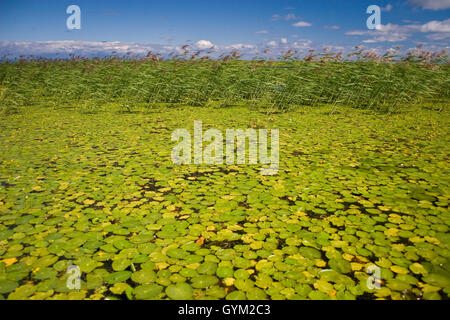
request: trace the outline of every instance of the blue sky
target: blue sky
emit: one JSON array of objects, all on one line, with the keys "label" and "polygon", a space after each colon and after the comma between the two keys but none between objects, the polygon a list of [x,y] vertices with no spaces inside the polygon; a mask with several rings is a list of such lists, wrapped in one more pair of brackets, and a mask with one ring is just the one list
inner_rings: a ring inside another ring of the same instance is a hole
[{"label": "blue sky", "polygon": [[[66,52],[74,49],[101,50],[102,45],[106,51],[116,48],[120,51],[127,50],[144,51],[149,48],[162,51],[178,47],[189,41],[201,49],[214,45],[219,49],[229,49],[233,47],[255,52],[266,47],[277,48],[293,47],[300,50],[330,46],[346,49],[361,43],[370,48],[388,48],[398,45],[413,47],[422,42],[430,48],[448,48],[450,36],[450,0],[271,0],[229,0],[225,1],[205,0],[186,1],[174,0],[159,1],[147,0],[68,0],[0,0],[0,53],[13,55],[22,51],[41,53],[55,51]],[[66,7],[76,3],[81,9],[81,30],[68,30],[66,26]],[[382,8],[381,30],[367,30],[366,21],[369,16],[366,12],[367,6],[376,4]]]}]

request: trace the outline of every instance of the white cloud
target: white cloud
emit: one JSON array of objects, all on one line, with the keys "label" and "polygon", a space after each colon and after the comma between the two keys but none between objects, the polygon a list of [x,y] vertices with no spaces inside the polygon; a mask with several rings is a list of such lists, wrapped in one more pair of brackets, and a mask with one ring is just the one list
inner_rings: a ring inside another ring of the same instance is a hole
[{"label": "white cloud", "polygon": [[419,26],[415,26],[417,30],[419,30],[424,33],[432,33],[426,36],[429,40],[436,41],[441,41],[450,38],[450,19],[446,19],[448,20],[440,21],[431,21],[423,25]]},{"label": "white cloud", "polygon": [[211,42],[207,40],[198,40],[200,41],[196,42],[195,46],[200,49],[204,49],[215,48],[215,45]]},{"label": "white cloud", "polygon": [[260,31],[256,31],[255,34],[268,34],[269,33],[268,30],[258,30]]},{"label": "white cloud", "polygon": [[[277,54],[282,54],[283,51],[287,49],[294,49],[299,51],[300,52],[306,52],[311,49],[313,48],[313,41],[308,39],[299,39],[293,42],[289,42],[287,38],[281,38],[280,41],[271,41],[266,43],[266,47],[270,47],[271,49],[271,53],[275,56],[277,56]],[[261,47],[257,48],[261,50]]]},{"label": "white cloud", "polygon": [[380,25],[377,30],[369,30],[365,31],[359,30],[347,32],[346,35],[356,36],[360,36],[367,35],[372,36],[372,38],[362,41],[366,43],[385,42],[398,42],[407,40],[410,36],[410,32],[409,27],[392,24],[388,23],[390,24],[384,25]]},{"label": "white cloud", "polygon": [[312,49],[312,44],[314,43],[310,40],[306,39],[301,39],[297,41],[295,41],[292,45],[292,46],[294,49],[298,49],[307,50]]},{"label": "white cloud", "polygon": [[[27,56],[31,55],[52,58],[67,58],[70,53],[88,58],[110,56],[114,50],[119,55],[124,56],[128,51],[143,58],[150,50],[155,54],[159,53],[166,59],[171,51],[182,55],[184,51],[180,45],[153,44],[149,45],[136,43],[108,42],[66,41],[20,42],[0,41],[0,57],[11,58],[16,58],[22,55]],[[216,45],[213,52],[201,54],[214,58],[228,54],[232,51],[238,50],[244,59],[251,59],[257,56],[261,56],[269,46],[270,52],[264,57],[278,57],[288,49],[295,49],[300,57],[307,55],[310,50],[322,51],[324,47],[324,43],[316,43],[308,39],[302,39],[289,35],[290,42],[287,37],[272,41],[256,44],[239,43],[228,45]],[[368,45],[378,42],[386,42],[375,45],[381,51],[392,46],[391,41],[395,39],[385,30],[391,30],[394,35],[398,32],[404,31],[421,33],[421,25],[407,26],[400,26],[391,25],[385,26],[379,31],[372,31],[365,41]],[[429,40],[429,49],[435,51],[449,48],[445,40],[450,39],[450,32],[423,32]],[[199,46],[208,49],[215,45],[210,41],[205,40],[193,44],[187,49],[191,52],[200,49]],[[345,47],[332,47],[332,51],[352,52],[353,44]],[[429,25],[426,30],[435,30]]]},{"label": "white cloud", "polygon": [[432,33],[434,34],[427,35],[427,37],[429,40],[438,41],[444,40],[450,38],[450,33]]},{"label": "white cloud", "polygon": [[421,26],[420,29],[421,32],[450,32],[450,19],[446,19],[448,20],[440,21],[431,21]]},{"label": "white cloud", "polygon": [[346,35],[355,36],[372,36],[372,38],[364,40],[365,43],[386,42],[399,42],[408,40],[415,32],[429,33],[433,33],[435,34],[426,36],[431,40],[442,40],[448,38],[448,36],[441,35],[450,33],[450,19],[442,21],[431,21],[422,25],[418,24],[400,25],[391,24],[383,25],[382,24],[378,30],[356,30],[347,32]]},{"label": "white cloud", "polygon": [[304,21],[300,21],[298,22],[293,24],[292,26],[297,27],[308,27],[312,26],[312,24]]},{"label": "white cloud", "polygon": [[[116,55],[126,55],[129,51],[134,55],[144,57],[150,50],[155,54],[160,53],[164,58],[171,52],[176,52],[181,55],[184,51],[181,46],[155,44],[147,45],[136,43],[106,42],[70,41],[21,42],[0,41],[0,57],[12,58],[22,56],[20,55],[28,56],[33,55],[37,57],[41,56],[45,57],[54,58],[58,57],[67,58],[71,53],[85,57],[103,57],[112,55],[114,51]],[[237,50],[246,58],[251,58],[259,54],[267,48],[267,45],[274,49],[273,56],[277,56],[282,48],[280,42],[274,41],[261,45],[241,43],[221,46],[215,45],[210,41],[206,40],[201,40],[190,46],[189,50],[208,49],[214,46],[214,52],[207,54],[211,57],[218,57],[222,54],[228,54],[232,51]]]},{"label": "white cloud", "polygon": [[370,33],[368,31],[354,30],[355,31],[351,31],[344,33],[347,35],[356,36],[360,36],[365,35]]},{"label": "white cloud", "polygon": [[423,9],[436,10],[442,10],[449,9],[450,7],[450,0],[409,0],[408,3],[412,6],[418,7],[422,7]]},{"label": "white cloud", "polygon": [[406,41],[408,38],[408,36],[403,34],[385,34],[383,35],[375,36],[374,38],[370,39],[363,40],[364,43],[368,43],[387,42],[399,42]]},{"label": "white cloud", "polygon": [[[84,57],[105,56],[109,56],[113,54],[120,55],[124,55],[128,53],[135,55],[144,56],[150,51],[154,53],[168,54],[173,51],[180,53],[184,52],[181,47],[158,44],[148,45],[136,43],[124,43],[117,41],[109,42],[105,41],[97,42],[68,40],[61,41],[20,42],[4,41],[0,41],[0,56],[6,55],[8,57],[17,57],[21,55],[27,56],[32,55],[36,56],[55,57],[66,57],[70,54],[79,55]],[[218,48],[214,44],[206,40],[200,40],[192,47],[196,49],[208,49],[212,47]]]},{"label": "white cloud", "polygon": [[[12,53],[26,55],[34,54],[35,56],[51,54],[68,54],[72,53],[78,55],[86,55],[90,56],[95,55],[110,55],[113,51],[119,54],[125,54],[130,51],[134,54],[145,54],[149,51],[155,50],[154,46],[145,45],[134,43],[122,43],[117,41],[111,42],[93,42],[85,41],[65,40],[63,41],[52,41],[30,42],[18,42],[4,41],[0,42],[0,51],[4,53]],[[160,45],[158,49],[163,48]]]},{"label": "white cloud", "polygon": [[228,50],[226,49],[241,50],[246,49],[250,50],[257,49],[257,45],[247,44],[237,43],[239,44],[233,44],[229,46],[226,46],[222,49]]},{"label": "white cloud", "polygon": [[408,36],[403,34],[393,34],[389,35],[380,35],[370,39],[363,40],[364,43],[368,43],[385,42],[399,42],[406,41],[408,38]]}]

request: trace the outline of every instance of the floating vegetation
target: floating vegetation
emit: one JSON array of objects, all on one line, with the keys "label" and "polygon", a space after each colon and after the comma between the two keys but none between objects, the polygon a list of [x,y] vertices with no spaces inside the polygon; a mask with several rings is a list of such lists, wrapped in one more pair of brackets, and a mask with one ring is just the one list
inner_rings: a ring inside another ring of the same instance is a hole
[{"label": "floating vegetation", "polygon": [[[0,123],[0,299],[350,299],[448,299],[450,293],[449,180],[449,112],[415,105],[413,113],[381,114],[342,106],[337,112],[334,105],[308,107],[267,115],[258,109],[245,107],[224,108],[159,105],[151,112],[122,113],[122,103],[94,104],[97,113],[78,112],[63,105],[42,105],[18,107],[24,112],[3,115]],[[219,129],[260,127],[280,129],[280,171],[276,176],[261,176],[257,165],[175,166],[171,161],[171,132],[178,128],[191,128],[195,119]],[[47,79],[37,91],[30,91],[27,82],[17,88],[17,104],[39,98],[63,97],[58,79],[80,71],[79,65],[94,63],[73,61],[50,64],[47,71],[39,64],[1,66],[12,82],[11,69],[23,68],[22,76],[28,74]],[[64,89],[69,101],[77,95],[92,98],[91,94],[127,97],[131,79],[148,83],[142,74],[120,80],[115,78],[108,89],[95,80],[117,62],[102,62],[85,90],[76,82]],[[80,290],[72,290],[67,287],[69,266],[78,266],[81,273]],[[379,289],[368,289],[369,266],[380,268]],[[135,62],[122,63],[125,69],[134,68]],[[142,72],[151,68],[137,63]],[[139,86],[138,95],[146,91],[145,86]],[[182,90],[174,101],[185,96]],[[160,71],[169,65],[155,66]]]}]

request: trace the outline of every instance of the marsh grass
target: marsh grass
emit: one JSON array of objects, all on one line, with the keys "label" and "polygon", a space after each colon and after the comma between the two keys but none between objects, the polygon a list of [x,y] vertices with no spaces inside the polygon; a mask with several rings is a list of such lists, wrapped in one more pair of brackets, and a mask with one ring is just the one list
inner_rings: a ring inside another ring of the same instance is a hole
[{"label": "marsh grass", "polygon": [[374,110],[382,112],[398,112],[407,104],[433,103],[443,110],[448,104],[450,96],[450,69],[446,52],[433,53],[417,49],[402,57],[397,55],[398,49],[380,56],[370,51],[365,51],[358,47],[344,58],[342,53],[329,52],[327,47],[323,53],[310,52],[305,58],[300,58],[295,51],[289,50],[276,60],[256,58],[250,61],[240,60],[240,54],[236,51],[215,60],[201,55],[199,51],[192,53],[186,45],[184,55],[172,55],[170,60],[165,61],[160,56],[150,52],[146,57],[140,58],[131,56],[88,59],[80,57],[65,59],[22,58],[14,62],[0,62],[0,105],[3,111],[10,112],[19,106],[31,106],[37,104],[47,104],[51,106],[75,104],[87,112],[96,112],[97,106],[113,102],[121,104],[123,112],[131,112],[135,106],[145,104],[149,108],[157,104],[225,107],[239,105],[253,105],[270,112],[290,109],[298,105],[313,106],[328,104],[335,107],[344,106]]}]

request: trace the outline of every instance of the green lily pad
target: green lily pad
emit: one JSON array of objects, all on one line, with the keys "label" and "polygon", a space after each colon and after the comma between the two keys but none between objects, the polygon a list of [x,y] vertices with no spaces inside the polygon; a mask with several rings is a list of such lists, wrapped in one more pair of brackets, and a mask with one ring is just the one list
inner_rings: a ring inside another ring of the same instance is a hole
[{"label": "green lily pad", "polygon": [[216,271],[216,275],[221,278],[229,278],[233,277],[234,273],[233,268],[229,267],[218,267]]},{"label": "green lily pad", "polygon": [[0,294],[3,294],[11,292],[16,289],[19,285],[16,281],[4,280],[0,280]]},{"label": "green lily pad", "polygon": [[111,286],[110,291],[114,294],[120,295],[124,293],[126,289],[130,287],[128,284],[124,283],[116,283],[112,288]]},{"label": "green lily pad", "polygon": [[179,283],[177,284],[168,286],[166,289],[166,293],[168,297],[174,300],[190,300],[193,296],[193,290],[191,286],[189,284],[185,283]]},{"label": "green lily pad", "polygon": [[306,258],[311,259],[317,259],[321,258],[321,252],[316,249],[309,247],[303,247],[299,248],[299,253]]},{"label": "green lily pad", "polygon": [[267,297],[266,292],[265,294],[264,290],[257,288],[252,288],[246,292],[247,298],[250,300],[265,300]]},{"label": "green lily pad", "polygon": [[119,282],[123,282],[130,278],[132,274],[130,271],[118,271],[120,272],[115,272],[110,274],[105,277],[105,281],[109,284],[113,284],[112,285]]},{"label": "green lily pad", "polygon": [[217,268],[217,264],[213,262],[205,262],[199,266],[196,270],[199,274],[214,275],[216,272]]},{"label": "green lily pad", "polygon": [[120,250],[126,249],[132,247],[132,245],[129,241],[122,239],[123,240],[118,240],[113,243],[114,247]]},{"label": "green lily pad", "polygon": [[330,259],[328,263],[331,269],[332,269],[339,273],[346,274],[351,272],[351,266],[349,262],[343,259],[339,258],[335,259]]},{"label": "green lily pad", "polygon": [[388,280],[386,286],[391,289],[397,291],[401,291],[408,290],[412,287],[409,286],[411,285],[406,282],[400,280],[396,280],[392,279],[394,280]]},{"label": "green lily pad", "polygon": [[36,286],[35,286],[31,284],[27,284],[16,288],[13,292],[9,294],[8,299],[11,300],[25,300],[30,296],[36,291]]},{"label": "green lily pad", "polygon": [[77,265],[80,269],[81,272],[85,273],[89,273],[102,264],[88,257],[84,256],[75,261],[75,265]]},{"label": "green lily pad", "polygon": [[136,299],[139,300],[151,299],[155,298],[161,294],[163,290],[163,287],[157,284],[144,284],[146,285],[139,286],[135,288],[133,292],[135,296]]},{"label": "green lily pad", "polygon": [[250,273],[246,270],[242,269],[239,269],[234,272],[234,277],[237,279],[246,279],[250,277]]},{"label": "green lily pad", "polygon": [[131,279],[135,282],[141,284],[146,284],[150,283],[155,282],[157,277],[155,272],[152,270],[145,269],[135,272],[131,277]]},{"label": "green lily pad", "polygon": [[91,273],[86,275],[86,288],[89,290],[93,290],[98,288],[102,286],[103,284],[103,277],[100,275]]},{"label": "green lily pad", "polygon": [[185,250],[177,248],[172,248],[174,249],[168,249],[166,253],[168,257],[179,259],[184,259],[188,254]]},{"label": "green lily pad", "polygon": [[131,261],[128,259],[121,258],[114,260],[112,264],[112,267],[114,271],[122,271],[126,269],[131,265]]},{"label": "green lily pad", "polygon": [[157,235],[159,238],[166,239],[172,239],[176,238],[181,235],[176,231],[172,230],[165,230],[158,232]]},{"label": "green lily pad", "polygon": [[445,276],[445,275],[435,273],[431,273],[423,277],[423,281],[434,286],[444,288],[450,287],[450,278]]},{"label": "green lily pad", "polygon": [[34,278],[39,280],[43,280],[56,277],[56,275],[59,273],[55,270],[50,268],[44,268],[39,270],[34,274]]},{"label": "green lily pad", "polygon": [[192,287],[201,289],[209,287],[214,285],[219,281],[217,277],[210,275],[200,275],[193,278],[192,279]]},{"label": "green lily pad", "polygon": [[226,300],[246,300],[247,298],[245,293],[241,291],[233,291],[226,296]]}]

